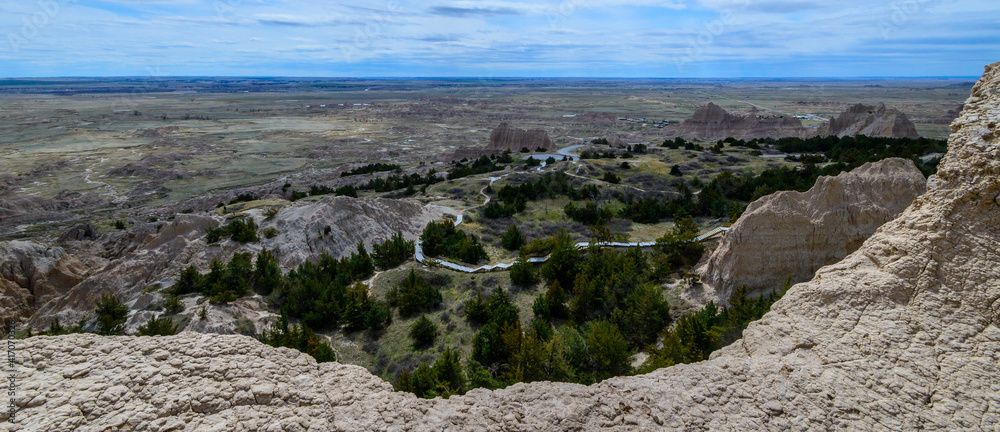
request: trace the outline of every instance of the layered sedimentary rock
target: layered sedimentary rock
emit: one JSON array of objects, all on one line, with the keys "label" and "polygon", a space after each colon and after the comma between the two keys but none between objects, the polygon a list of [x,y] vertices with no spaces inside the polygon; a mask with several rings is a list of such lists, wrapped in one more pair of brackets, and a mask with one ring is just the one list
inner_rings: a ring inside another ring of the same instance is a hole
[{"label": "layered sedimentary rock", "polygon": [[842,113],[836,118],[831,120],[819,129],[819,136],[852,136],[863,135],[873,137],[906,138],[920,138],[913,122],[909,120],[905,114],[894,108],[887,108],[882,102],[875,106],[868,106],[861,104],[854,105]]},{"label": "layered sedimentary rock", "polygon": [[820,177],[813,188],[806,192],[785,191],[763,197],[750,204],[746,211],[727,233],[706,263],[698,271],[704,285],[692,287],[687,294],[691,301],[702,304],[709,301],[725,304],[734,289],[745,284],[751,294],[765,293],[781,287],[789,277],[794,284],[809,280],[819,268],[839,261],[854,251],[882,225],[895,218],[926,190],[926,180],[911,160],[895,158],[867,164],[852,171],[833,177]]},{"label": "layered sedimentary rock", "polygon": [[66,292],[84,278],[86,269],[80,261],[69,255],[60,247],[47,247],[31,242],[14,241],[0,243],[0,322],[16,322],[26,319],[34,312],[36,307]]},{"label": "layered sedimentary rock", "polygon": [[487,150],[494,154],[499,154],[505,151],[517,152],[525,148],[534,151],[539,148],[550,150],[554,149],[555,147],[552,141],[544,130],[538,129],[526,130],[514,127],[505,122],[493,130]]},{"label": "layered sedimentary rock", "polygon": [[873,106],[858,104],[850,108],[818,129],[804,127],[797,118],[778,114],[763,114],[754,107],[745,115],[735,115],[710,102],[696,111],[691,118],[679,124],[671,125],[664,129],[666,136],[698,141],[715,141],[731,137],[745,140],[764,138],[778,138],[793,137],[806,138],[814,136],[851,136],[864,135],[874,137],[919,138],[914,123],[902,112],[893,108],[886,108],[883,103]]},{"label": "layered sedimentary rock", "polygon": [[539,129],[526,130],[515,127],[504,121],[492,131],[489,143],[486,148],[476,147],[462,147],[453,152],[450,157],[446,158],[450,161],[458,161],[464,159],[474,159],[486,155],[500,155],[507,151],[517,153],[526,148],[533,152],[540,148],[547,150],[555,150],[555,145],[546,131]]},{"label": "layered sedimentary rock", "polygon": [[314,204],[284,208],[273,220],[262,222],[262,229],[275,228],[277,236],[272,239],[263,239],[263,246],[276,251],[283,266],[292,268],[309,259],[314,259],[324,252],[338,258],[348,255],[355,251],[358,243],[363,243],[370,250],[373,243],[383,241],[396,232],[402,232],[407,240],[415,240],[428,222],[441,218],[444,214],[441,208],[421,205],[407,201],[388,199],[359,199],[344,197],[328,197]]},{"label": "layered sedimentary rock", "polygon": [[746,140],[762,138],[807,137],[815,133],[814,129],[805,128],[797,118],[791,116],[777,115],[765,115],[754,109],[745,116],[733,115],[710,101],[707,105],[696,110],[692,117],[680,124],[669,126],[663,130],[668,137],[679,137],[690,140],[701,141],[715,141],[731,137]]},{"label": "layered sedimentary rock", "polygon": [[91,193],[83,194],[75,192],[63,191],[52,197],[19,194],[12,191],[0,193],[0,233],[16,232],[23,226],[49,221],[64,221],[80,217],[75,212],[99,206],[106,203],[105,198]]},{"label": "layered sedimentary rock", "polygon": [[73,336],[32,338],[19,343],[18,375],[24,377],[15,398],[21,409],[9,430],[384,430],[845,430],[989,430],[1000,424],[1000,204],[1000,63],[990,66],[954,127],[948,153],[925,193],[898,217],[882,227],[857,251],[839,263],[821,269],[811,281],[793,286],[763,319],[751,324],[740,340],[701,363],[671,367],[641,376],[614,378],[592,386],[539,382],[493,391],[478,390],[447,400],[422,400],[392,391],[390,386],[357,366],[315,363],[304,354],[262,346],[249,338],[186,334],[165,338]]}]

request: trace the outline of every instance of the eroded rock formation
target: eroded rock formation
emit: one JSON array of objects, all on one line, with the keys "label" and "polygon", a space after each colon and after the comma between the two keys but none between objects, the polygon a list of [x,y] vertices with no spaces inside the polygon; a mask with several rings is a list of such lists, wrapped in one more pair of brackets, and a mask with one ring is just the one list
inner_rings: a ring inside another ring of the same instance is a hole
[{"label": "eroded rock formation", "polygon": [[552,151],[555,147],[552,141],[544,130],[538,129],[526,130],[514,127],[505,122],[493,130],[487,150],[494,154],[500,154],[508,150],[515,153],[524,148],[534,151],[539,148]]},{"label": "eroded rock formation", "polygon": [[[283,266],[293,268],[308,259],[314,259],[324,252],[338,258],[349,255],[356,250],[356,245],[361,241],[370,251],[373,243],[383,241],[397,231],[402,232],[408,240],[416,239],[427,223],[443,216],[442,209],[401,200],[385,199],[357,199],[345,197],[328,197],[315,204],[290,207],[282,210],[273,221],[262,221],[262,229],[275,228],[278,234],[275,238],[262,240],[263,246],[276,251]],[[330,232],[326,233],[326,227],[330,227]]]},{"label": "eroded rock formation", "polygon": [[765,138],[847,136],[864,135],[874,137],[919,138],[914,123],[902,112],[894,108],[886,108],[883,103],[873,106],[858,104],[850,108],[818,129],[805,127],[797,118],[780,114],[764,114],[754,107],[745,115],[738,115],[730,113],[710,101],[708,104],[695,111],[691,118],[681,123],[663,128],[667,138],[679,137],[690,140],[711,142],[731,137],[745,140]]},{"label": "eroded rock formation", "polygon": [[710,300],[724,305],[734,289],[746,284],[751,294],[765,293],[781,287],[790,276],[794,284],[811,279],[819,268],[839,261],[856,250],[882,225],[895,218],[926,190],[926,180],[911,160],[895,158],[868,164],[835,177],[820,177],[813,188],[804,193],[787,191],[765,196],[750,204],[743,216],[734,224],[706,263],[698,271],[704,285],[692,287],[686,294],[693,303],[703,304]]},{"label": "eroded rock formation", "polygon": [[478,147],[460,147],[448,157],[443,158],[447,161],[458,161],[464,159],[475,159],[485,155],[500,155],[507,151],[518,154],[522,149],[526,148],[533,152],[540,148],[547,150],[555,150],[555,145],[545,130],[539,129],[526,130],[515,127],[504,121],[492,131],[489,143],[486,148]]},{"label": "eroded rock formation", "polygon": [[854,105],[842,113],[836,118],[831,120],[819,129],[819,136],[850,136],[863,135],[873,137],[906,138],[920,138],[913,122],[909,120],[905,114],[894,108],[887,108],[882,102],[875,106],[868,106],[861,104]]},{"label": "eroded rock formation", "polygon": [[[213,259],[228,263],[235,253],[256,253],[265,248],[272,250],[286,271],[326,253],[338,258],[349,255],[361,241],[371,250],[372,243],[386,239],[399,230],[408,239],[415,239],[427,222],[443,216],[442,209],[398,200],[328,197],[316,203],[300,203],[284,208],[272,219],[264,219],[262,208],[249,212],[257,221],[260,233],[269,228],[275,229],[277,236],[246,245],[227,240],[211,245],[206,243],[205,230],[219,226],[225,221],[219,216],[179,214],[169,223],[143,224],[94,239],[87,237],[87,226],[74,227],[59,241],[60,247],[47,247],[27,242],[0,242],[0,305],[4,316],[25,320],[37,328],[46,328],[55,317],[65,324],[90,317],[102,294],[114,294],[134,311],[126,326],[132,330],[146,322],[152,313],[150,308],[164,299],[156,287],[166,288],[172,285],[181,270],[191,264],[206,273]],[[232,333],[237,316],[258,316],[258,328],[269,315],[263,300],[259,298],[226,306],[209,306],[210,320],[194,322],[188,329],[207,332]]]},{"label": "eroded rock formation", "polygon": [[46,247],[32,242],[13,241],[0,243],[0,322],[20,321],[29,317],[35,310],[37,306],[65,293],[84,278],[86,270],[80,261],[69,255],[60,247]]},{"label": "eroded rock formation", "polygon": [[73,336],[32,338],[22,342],[17,372],[23,379],[15,400],[22,408],[11,430],[319,430],[767,430],[987,430],[1000,423],[1000,248],[1000,63],[990,66],[955,124],[949,151],[928,188],[900,217],[884,225],[857,251],[839,263],[821,269],[812,281],[794,286],[762,319],[750,325],[740,340],[701,363],[671,367],[642,376],[614,378],[592,386],[550,383],[519,384],[500,391],[479,390],[447,400],[424,400],[391,391],[390,386],[358,367],[335,364],[317,365],[303,353],[265,347],[248,338],[187,334],[166,338]]},{"label": "eroded rock formation", "polygon": [[808,137],[816,132],[812,129],[805,128],[797,118],[791,116],[777,115],[765,115],[754,109],[745,116],[733,115],[710,101],[707,105],[696,110],[692,117],[677,125],[671,125],[664,129],[666,135],[670,137],[679,137],[690,140],[701,141],[716,141],[730,137],[747,140],[759,138]]}]

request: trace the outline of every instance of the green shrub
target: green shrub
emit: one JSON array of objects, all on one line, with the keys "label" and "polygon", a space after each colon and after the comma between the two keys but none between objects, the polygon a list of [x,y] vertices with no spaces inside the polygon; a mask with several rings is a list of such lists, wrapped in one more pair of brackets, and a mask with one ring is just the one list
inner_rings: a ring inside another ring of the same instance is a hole
[{"label": "green shrub", "polygon": [[430,285],[428,281],[422,277],[416,275],[415,271],[411,269],[410,273],[398,284],[389,290],[386,296],[389,305],[397,308],[401,316],[410,316],[423,311],[429,311],[439,306],[442,302],[442,296],[439,290]]},{"label": "green shrub", "polygon": [[289,326],[287,318],[283,313],[270,331],[264,331],[260,339],[262,343],[275,347],[286,347],[296,349],[312,356],[320,363],[337,361],[336,356],[332,348],[325,342],[320,340],[312,329],[305,325],[297,326]]},{"label": "green shrub", "polygon": [[676,221],[673,229],[657,240],[657,249],[666,256],[666,261],[675,269],[679,269],[695,265],[701,258],[705,250],[704,245],[696,241],[699,230],[698,226],[689,218],[681,218]]},{"label": "green shrub", "polygon": [[563,286],[572,287],[575,280],[576,268],[581,258],[580,253],[568,233],[564,230],[560,230],[551,240],[550,257],[541,269],[541,276],[550,284],[557,281]]},{"label": "green shrub", "polygon": [[173,315],[181,313],[184,311],[184,306],[179,297],[171,296],[166,300],[165,305],[165,313],[169,315]]},{"label": "green shrub", "polygon": [[537,297],[533,306],[533,311],[535,315],[546,319],[564,319],[568,317],[568,309],[566,305],[567,297],[564,291],[561,287],[558,281],[551,284],[545,293],[541,294]]},{"label": "green shrub", "polygon": [[238,218],[231,221],[223,227],[206,229],[206,241],[210,244],[214,244],[224,238],[230,238],[234,241],[241,243],[247,243],[259,241],[257,233],[257,226],[252,218]]},{"label": "green shrub", "polygon": [[379,269],[386,270],[397,267],[415,255],[415,242],[405,240],[401,232],[397,232],[384,242],[380,244],[374,244],[373,249],[372,258],[375,264]]},{"label": "green shrub", "polygon": [[482,325],[488,322],[490,318],[490,312],[487,298],[483,297],[482,294],[477,292],[475,296],[469,300],[465,302],[464,311],[467,321],[471,325]]},{"label": "green shrub", "polygon": [[486,251],[475,237],[457,229],[452,221],[444,220],[439,222],[430,222],[425,228],[421,236],[422,245],[424,254],[429,257],[443,256],[471,264],[476,264],[489,258]]},{"label": "green shrub", "polygon": [[510,276],[512,284],[519,286],[526,287],[535,285],[538,281],[538,275],[534,265],[528,261],[526,257],[521,255],[510,268]]},{"label": "green shrub", "polygon": [[272,239],[276,237],[278,233],[276,229],[272,227],[271,228],[267,228],[262,231],[263,236],[267,239]]},{"label": "green shrub", "polygon": [[501,240],[502,245],[506,250],[511,251],[519,250],[519,249],[526,244],[527,240],[524,234],[516,224],[512,224],[504,234],[502,235]]},{"label": "green shrub", "polygon": [[241,316],[236,319],[234,331],[238,334],[256,338],[258,337],[257,330],[256,326],[253,321],[248,318],[244,316]]},{"label": "green shrub", "polygon": [[591,361],[591,366],[597,382],[611,377],[625,375],[631,371],[629,360],[631,354],[627,342],[615,325],[605,321],[596,321],[585,326],[586,342]]},{"label": "green shrub", "polygon": [[129,310],[127,306],[120,302],[114,295],[108,294],[103,294],[96,307],[97,323],[97,330],[100,335],[115,335],[124,333],[124,326],[128,317]]},{"label": "green shrub", "polygon": [[413,344],[414,349],[421,349],[432,346],[437,336],[438,328],[426,315],[420,315],[422,316],[413,323],[410,328],[409,335]]},{"label": "green shrub", "polygon": [[392,314],[387,303],[378,301],[369,295],[368,287],[361,283],[357,283],[348,289],[343,314],[343,319],[346,329],[350,331],[356,331],[364,329],[378,330],[387,327],[392,322]]},{"label": "green shrub", "polygon": [[151,317],[147,322],[147,323],[137,329],[137,336],[171,336],[177,334],[178,330],[177,326],[173,322],[170,318]]}]

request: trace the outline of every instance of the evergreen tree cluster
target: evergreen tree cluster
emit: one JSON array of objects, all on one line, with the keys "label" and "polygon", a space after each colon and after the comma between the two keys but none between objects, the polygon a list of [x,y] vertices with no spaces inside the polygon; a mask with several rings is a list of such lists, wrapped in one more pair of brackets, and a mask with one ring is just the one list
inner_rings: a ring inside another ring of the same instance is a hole
[{"label": "evergreen tree cluster", "polygon": [[283,313],[270,331],[264,331],[260,338],[261,343],[274,347],[283,347],[292,348],[308,354],[316,359],[320,363],[337,361],[336,355],[331,346],[318,338],[315,332],[306,325],[289,325],[288,319]]},{"label": "evergreen tree cluster", "polygon": [[242,193],[228,203],[228,205],[233,205],[238,203],[255,201],[259,199],[256,195],[248,193]]},{"label": "evergreen tree cluster", "polygon": [[448,180],[458,179],[478,174],[483,174],[498,171],[504,169],[505,165],[500,165],[496,160],[496,156],[483,156],[471,162],[471,164],[466,165],[464,162],[456,162],[454,167],[447,175]]},{"label": "evergreen tree cluster", "polygon": [[[236,253],[228,264],[224,264],[217,260],[212,261],[209,273],[203,275],[192,265],[182,270],[172,290],[174,297],[194,293],[200,293],[210,298],[213,304],[224,303],[232,301],[249,294],[256,284],[256,275],[260,272],[267,272],[266,266],[256,272],[251,253]],[[265,255],[265,261],[258,260],[262,265],[267,266],[266,258],[269,253],[265,250],[260,255]]]},{"label": "evergreen tree cluster", "polygon": [[432,365],[423,364],[411,373],[408,369],[401,372],[394,385],[397,391],[410,392],[421,398],[447,397],[457,394],[464,394],[466,390],[466,379],[463,373],[460,361],[460,353],[450,349],[446,349],[438,360]]},{"label": "evergreen tree cluster", "polygon": [[672,149],[678,149],[682,148],[686,150],[697,151],[703,151],[704,147],[695,143],[689,142],[682,138],[678,137],[672,140],[669,139],[664,141],[660,146],[660,147]]},{"label": "evergreen tree cluster", "polygon": [[[125,327],[130,309],[115,296],[111,294],[103,294],[97,304],[95,310],[96,332],[104,336],[119,335],[125,334]],[[143,325],[138,327],[135,336],[169,336],[178,333],[178,328],[172,319],[161,316],[153,316]],[[88,319],[81,319],[76,326],[68,327],[63,327],[57,317],[50,324],[49,329],[41,334],[52,336],[56,336],[69,334],[84,333],[84,327]]]},{"label": "evergreen tree cluster", "polygon": [[[835,136],[810,138],[806,139],[796,138],[769,139],[759,141],[774,146],[783,153],[821,153],[824,157],[816,162],[842,162],[852,169],[866,163],[895,157],[912,159],[926,176],[933,174],[940,159],[925,162],[920,158],[931,153],[946,153],[948,141],[928,138],[892,138],[870,137],[861,135],[840,137]],[[732,145],[738,146],[744,143],[735,139]]]},{"label": "evergreen tree cluster", "polygon": [[500,388],[520,382],[549,381],[572,382],[588,384],[630,372],[629,358],[631,354],[627,341],[618,327],[608,321],[593,321],[581,326],[562,325],[557,331],[549,321],[535,318],[524,328],[518,317],[519,311],[504,290],[498,289],[487,298],[479,294],[468,302],[466,308],[466,319],[479,329],[474,337],[471,357],[463,368],[458,354],[449,350],[432,365],[422,364],[415,372],[405,371],[400,374],[395,383],[397,390],[412,392],[421,397],[429,398],[463,393],[472,388]]},{"label": "evergreen tree cluster", "polygon": [[435,257],[442,256],[470,264],[476,264],[489,258],[484,248],[477,238],[460,230],[449,220],[428,223],[421,235],[423,253],[429,257]]},{"label": "evergreen tree cluster", "polygon": [[228,264],[213,260],[209,272],[203,275],[193,265],[183,269],[170,293],[174,296],[197,293],[209,296],[213,303],[226,303],[255,292],[267,297],[289,318],[301,320],[305,327],[320,330],[334,329],[343,325],[349,332],[365,329],[379,330],[388,326],[393,319],[389,304],[372,297],[365,286],[358,282],[373,275],[377,263],[383,269],[393,268],[413,255],[413,242],[404,241],[400,232],[383,243],[373,245],[376,252],[374,257],[369,254],[363,244],[359,243],[355,252],[349,256],[338,260],[324,253],[317,262],[305,262],[284,276],[273,253],[265,249],[257,255],[255,262],[250,253],[236,254]]},{"label": "evergreen tree cluster", "polygon": [[345,177],[368,174],[379,172],[397,171],[398,172],[402,171],[401,166],[394,164],[374,163],[359,167],[349,171],[342,172],[341,177]]},{"label": "evergreen tree cluster", "polygon": [[432,322],[426,315],[423,315],[411,325],[409,335],[413,343],[414,349],[423,349],[432,346],[437,337],[438,329],[437,325]]},{"label": "evergreen tree cluster", "polygon": [[[307,261],[294,270],[290,271],[272,296],[281,309],[289,318],[300,319],[307,327],[319,330],[334,329],[341,325],[346,312],[361,305],[370,308],[386,308],[387,306],[369,298],[367,289],[356,290],[357,295],[348,295],[349,287],[356,282],[371,276],[374,272],[374,264],[363,245],[359,243],[356,251],[349,256],[338,260],[324,253],[316,263]],[[360,314],[365,316],[370,310],[362,310]],[[377,328],[384,323],[374,323]]]},{"label": "evergreen tree cluster", "polygon": [[660,368],[685,363],[691,363],[707,360],[711,353],[734,342],[742,337],[742,333],[750,323],[760,318],[769,311],[772,305],[779,300],[790,285],[790,280],[783,288],[768,295],[749,299],[745,286],[738,288],[730,297],[728,307],[720,308],[711,302],[698,312],[686,314],[678,319],[676,325],[663,333],[663,348],[650,350],[651,358],[639,369],[638,373],[647,373]]},{"label": "evergreen tree cluster", "polygon": [[436,170],[432,169],[425,175],[414,173],[408,175],[400,174],[394,174],[384,177],[372,179],[367,183],[359,188],[362,190],[372,190],[376,192],[390,192],[402,189],[406,189],[415,192],[415,187],[429,186],[443,181],[441,177],[437,175]]},{"label": "evergreen tree cluster", "polygon": [[384,270],[395,268],[414,256],[415,252],[415,242],[405,240],[401,232],[397,232],[383,243],[373,245],[372,258],[375,264],[379,269]]},{"label": "evergreen tree cluster", "polygon": [[312,196],[322,196],[327,195],[346,196],[356,198],[358,197],[358,188],[352,185],[348,185],[333,189],[327,186],[313,185],[308,192],[294,191],[291,194],[290,201],[297,201]]},{"label": "evergreen tree cluster", "polygon": [[674,269],[680,269],[692,267],[700,260],[705,250],[704,245],[696,240],[700,229],[689,216],[677,219],[673,228],[657,240],[656,248],[659,254],[660,262],[664,262],[667,267]]},{"label": "evergreen tree cluster", "polygon": [[619,156],[615,153],[607,150],[603,152],[593,151],[588,151],[581,152],[580,157],[581,160],[594,159],[615,159]]},{"label": "evergreen tree cluster", "polygon": [[507,231],[501,236],[501,243],[504,248],[509,251],[514,251],[519,249],[526,244],[527,240],[522,230],[515,224],[511,224]]},{"label": "evergreen tree cluster", "polygon": [[600,193],[597,187],[593,185],[588,185],[578,189],[571,183],[569,176],[562,172],[546,174],[535,182],[528,181],[519,185],[504,185],[497,193],[496,200],[491,201],[483,210],[483,216],[492,219],[510,217],[524,210],[528,202],[544,199],[553,198],[564,195],[573,200],[578,200],[598,197]]},{"label": "evergreen tree cluster", "polygon": [[[653,196],[639,197],[629,193],[618,198],[625,207],[619,212],[620,217],[639,223],[653,224],[665,219],[686,215],[736,219],[743,213],[749,203],[761,197],[780,191],[805,191],[812,187],[820,176],[834,176],[881,157],[898,157],[887,149],[884,153],[870,153],[872,160],[856,154],[846,159],[850,162],[838,161],[821,167],[813,163],[804,163],[802,167],[790,167],[784,166],[766,169],[758,174],[750,172],[736,173],[724,171],[715,176],[696,197],[687,184],[681,181],[675,182],[681,195],[671,198],[658,198]],[[925,162],[919,161],[918,166],[926,175],[936,169],[936,161]],[[920,139],[931,142],[935,140]]]},{"label": "evergreen tree cluster", "polygon": [[415,271],[411,269],[410,273],[398,284],[393,287],[387,292],[386,297],[389,305],[397,308],[401,316],[406,317],[414,315],[418,313],[433,310],[440,306],[443,300],[442,296],[439,290],[433,287],[427,280],[422,277],[417,275]]},{"label": "evergreen tree cluster", "polygon": [[510,276],[512,284],[516,286],[527,287],[533,286],[538,283],[539,277],[534,265],[528,261],[527,256],[521,255],[512,265],[510,268]]},{"label": "evergreen tree cluster", "polygon": [[604,206],[600,206],[595,202],[589,201],[585,204],[581,205],[571,202],[564,207],[564,213],[571,219],[586,225],[591,226],[608,222],[615,217],[615,213],[610,207]]},{"label": "evergreen tree cluster", "polygon": [[206,229],[206,239],[209,244],[213,244],[218,242],[223,238],[230,238],[234,241],[241,243],[249,243],[259,241],[259,237],[257,233],[257,226],[255,222],[252,218],[237,218],[230,221],[227,225],[217,228],[210,228]]}]

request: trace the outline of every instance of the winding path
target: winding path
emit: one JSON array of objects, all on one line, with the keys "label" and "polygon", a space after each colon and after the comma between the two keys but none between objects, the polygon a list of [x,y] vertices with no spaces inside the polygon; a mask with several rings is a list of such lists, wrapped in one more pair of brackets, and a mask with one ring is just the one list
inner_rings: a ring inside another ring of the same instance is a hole
[{"label": "winding path", "polygon": [[[480,273],[509,270],[515,262],[492,264],[475,267],[470,267],[439,259],[426,257],[422,252],[422,241],[418,238],[415,244],[415,259],[423,265],[440,267],[459,272],[468,273]],[[458,226],[464,222],[464,211],[486,206],[492,199],[485,192],[486,188],[495,182],[513,173],[509,173],[498,177],[490,177],[489,185],[483,187],[480,191],[480,195],[484,196],[485,200],[482,204],[459,211],[454,225]],[[595,246],[608,247],[621,247],[625,248],[634,247],[654,247],[657,242],[600,242]],[[730,228],[720,226],[706,232],[696,238],[698,242],[708,240],[727,232]],[[577,145],[564,148],[556,151],[561,155],[573,158],[579,157],[570,152],[586,145]],[[545,263],[550,256],[541,257],[529,258],[528,263]],[[591,246],[591,242],[579,242],[574,245],[579,249],[585,249]]]}]

